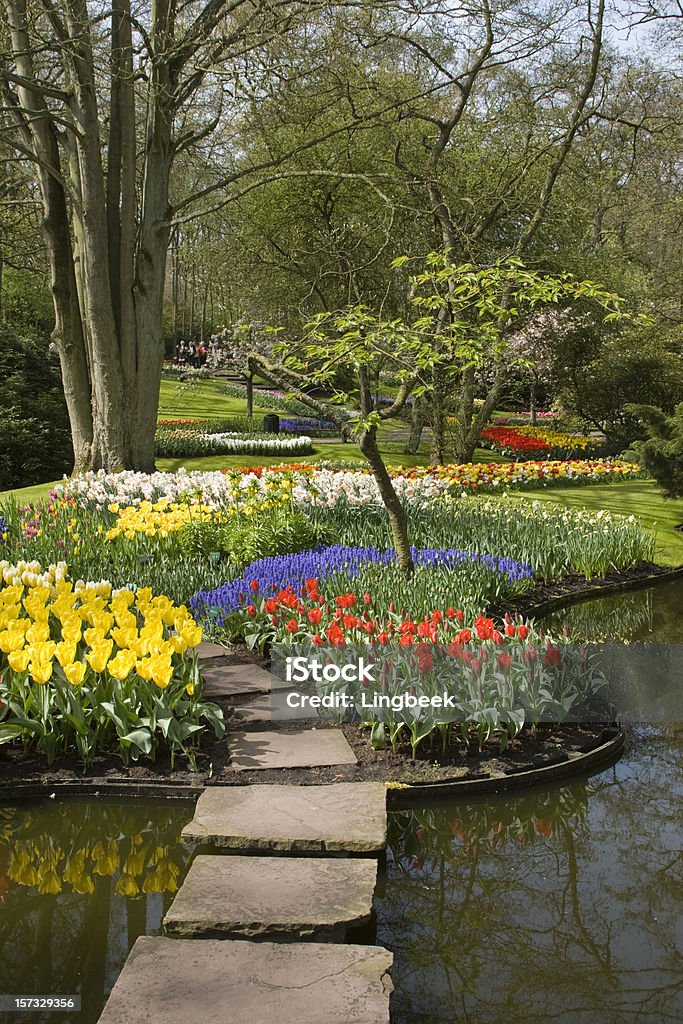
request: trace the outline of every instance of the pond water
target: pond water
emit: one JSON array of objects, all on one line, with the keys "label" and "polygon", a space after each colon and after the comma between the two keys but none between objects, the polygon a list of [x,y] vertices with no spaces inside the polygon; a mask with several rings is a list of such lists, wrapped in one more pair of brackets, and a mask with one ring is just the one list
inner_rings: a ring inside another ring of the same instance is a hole
[{"label": "pond water", "polygon": [[137,936],[157,932],[190,857],[191,848],[179,842],[180,832],[193,815],[194,802],[149,802],[136,799],[128,802],[49,800],[0,807],[0,994],[81,995],[81,1013],[0,1012],[0,1020],[9,1024],[20,1021],[94,1024]]},{"label": "pond water", "polygon": [[[616,766],[589,779],[526,793],[428,805],[391,813],[386,877],[377,904],[377,940],[394,951],[392,1024],[675,1024],[683,1021],[683,827],[683,726],[630,726],[625,754]],[[193,814],[193,803],[134,801],[128,803],[49,800],[0,808],[0,993],[81,995],[83,1012],[44,1015],[0,1013],[1,1022],[94,1024],[137,936],[157,932],[193,851],[179,842],[180,831]],[[562,616],[576,637],[683,643],[683,582],[576,606]]]},{"label": "pond water", "polygon": [[[683,823],[683,725],[670,722],[664,726],[629,726],[626,751],[617,765],[589,779],[516,796],[493,796],[476,801],[452,801],[391,814],[387,893],[378,903],[378,939],[395,952],[393,1024],[441,1024],[452,1021],[480,1024],[669,1024],[683,1021]],[[579,605],[554,618],[553,627],[566,622],[576,639],[683,643],[683,580],[678,582]],[[666,661],[669,689],[682,686],[680,670],[672,657]]]}]

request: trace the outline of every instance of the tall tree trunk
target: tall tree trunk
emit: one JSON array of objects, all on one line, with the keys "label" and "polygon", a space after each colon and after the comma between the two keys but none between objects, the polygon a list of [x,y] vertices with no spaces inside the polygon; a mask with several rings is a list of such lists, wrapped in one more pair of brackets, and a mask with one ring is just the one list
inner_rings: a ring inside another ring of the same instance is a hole
[{"label": "tall tree trunk", "polygon": [[[55,129],[45,101],[41,95],[20,84],[17,88],[17,99],[23,114],[16,112],[15,122],[27,150],[36,154],[37,176],[43,208],[41,228],[46,247],[50,271],[50,284],[55,315],[55,326],[51,337],[58,350],[74,451],[74,470],[79,471],[90,467],[93,441],[93,422],[86,341],[78,293],[66,195],[62,178],[59,146]],[[27,33],[25,0],[4,0],[17,70],[28,81],[34,77],[29,37]]]},{"label": "tall tree trunk", "polygon": [[65,4],[66,24],[74,43],[67,52],[73,81],[72,114],[81,131],[77,142],[82,206],[80,218],[83,232],[83,313],[87,324],[92,353],[90,370],[93,413],[93,447],[91,455],[92,468],[122,468],[128,464],[123,411],[123,386],[118,338],[109,275],[106,191],[100,136],[100,126],[89,15],[85,0],[70,0]]},{"label": "tall tree trunk", "polygon": [[[167,61],[153,62],[149,86],[144,169],[139,236],[133,291],[135,309],[137,390],[132,404],[130,458],[132,468],[147,473],[155,468],[155,433],[158,409],[159,391],[164,354],[163,322],[162,318],[167,256],[170,233],[169,186],[173,155],[172,138],[173,102],[175,83]],[[172,0],[156,0],[153,4],[153,45],[156,53],[164,54],[173,46],[172,18]]]}]

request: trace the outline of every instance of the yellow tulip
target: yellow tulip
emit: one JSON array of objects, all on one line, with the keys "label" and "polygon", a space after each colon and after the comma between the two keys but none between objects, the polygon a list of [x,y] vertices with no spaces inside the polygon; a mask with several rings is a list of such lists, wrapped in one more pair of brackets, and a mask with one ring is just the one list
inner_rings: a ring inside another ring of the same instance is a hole
[{"label": "yellow tulip", "polygon": [[76,645],[67,641],[63,641],[58,643],[55,650],[55,655],[59,663],[63,669],[74,661],[76,654]]},{"label": "yellow tulip", "polygon": [[111,631],[111,636],[119,648],[129,648],[139,639],[137,629],[128,627],[116,626]]},{"label": "yellow tulip", "polygon": [[49,624],[45,621],[42,622],[38,621],[32,624],[26,632],[26,638],[30,644],[35,644],[44,642],[50,639],[50,629]]},{"label": "yellow tulip", "polygon": [[169,643],[174,653],[180,654],[184,653],[188,645],[186,640],[182,636],[172,635],[169,639],[168,643]]},{"label": "yellow tulip", "polygon": [[65,628],[63,625],[62,630],[62,638],[64,642],[76,645],[82,640],[82,633],[80,627],[76,628]]},{"label": "yellow tulip", "polygon": [[130,874],[122,874],[117,881],[115,888],[115,894],[127,897],[136,897],[139,893],[139,887],[134,877]]},{"label": "yellow tulip", "polygon": [[103,672],[111,655],[113,647],[113,640],[100,640],[86,655],[86,659],[93,670],[98,673]]},{"label": "yellow tulip", "polygon": [[18,604],[21,601],[24,589],[23,584],[19,583],[4,588],[0,593],[0,599],[5,606]]},{"label": "yellow tulip", "polygon": [[168,686],[173,674],[173,667],[170,658],[156,656],[151,659],[152,665],[152,678],[154,682],[160,689],[164,689]]},{"label": "yellow tulip", "polygon": [[136,595],[136,603],[139,609],[142,610],[152,601],[152,591],[150,587],[146,587],[144,588],[138,588]]},{"label": "yellow tulip", "polygon": [[29,673],[34,682],[38,684],[45,684],[51,679],[53,668],[53,664],[51,660],[49,661],[30,661],[29,666]]},{"label": "yellow tulip", "polygon": [[136,668],[137,675],[141,678],[147,681],[151,681],[152,677],[152,659],[149,657],[144,657],[137,661]]},{"label": "yellow tulip", "polygon": [[116,623],[116,627],[127,630],[131,629],[137,631],[137,619],[134,614],[126,610],[122,610],[121,612],[116,612],[114,616]]},{"label": "yellow tulip", "polygon": [[115,657],[109,661],[107,668],[110,675],[114,678],[120,681],[126,678],[137,664],[137,657],[134,651],[125,649],[119,651]]},{"label": "yellow tulip", "polygon": [[25,598],[23,604],[28,614],[35,622],[47,622],[49,618],[50,610],[41,603],[32,601],[28,598]]},{"label": "yellow tulip", "polygon": [[61,621],[72,616],[76,599],[74,595],[70,594],[63,594],[55,600],[51,606],[51,611],[55,618]]},{"label": "yellow tulip", "polygon": [[202,638],[202,628],[195,624],[193,625],[187,625],[181,630],[181,635],[189,647],[193,647],[199,644]]},{"label": "yellow tulip", "polygon": [[29,648],[21,650],[15,650],[8,654],[8,661],[11,669],[18,674],[25,672],[27,668],[31,652]]},{"label": "yellow tulip", "polygon": [[36,661],[46,662],[51,660],[55,653],[57,644],[53,641],[44,641],[40,642],[34,643],[30,649],[31,653],[31,658]]},{"label": "yellow tulip", "polygon": [[105,640],[105,632],[93,626],[93,627],[86,629],[83,634],[85,641],[90,647],[94,647]]},{"label": "yellow tulip", "polygon": [[8,654],[20,650],[25,644],[23,632],[14,628],[3,631],[0,635],[0,649],[3,653]]},{"label": "yellow tulip", "polygon": [[82,685],[87,668],[86,663],[79,661],[74,661],[72,664],[64,665],[63,668],[64,674],[71,685],[78,686]]},{"label": "yellow tulip", "polygon": [[144,639],[151,639],[156,642],[163,638],[163,623],[161,619],[153,618],[148,618],[145,620],[145,624],[140,631],[140,637]]},{"label": "yellow tulip", "polygon": [[114,624],[114,616],[108,612],[100,612],[93,616],[93,625],[106,635]]}]

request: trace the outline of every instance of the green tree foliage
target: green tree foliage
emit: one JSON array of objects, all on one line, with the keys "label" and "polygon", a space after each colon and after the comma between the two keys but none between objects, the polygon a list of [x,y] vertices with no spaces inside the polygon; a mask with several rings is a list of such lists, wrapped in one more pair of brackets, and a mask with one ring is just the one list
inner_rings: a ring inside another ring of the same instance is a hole
[{"label": "green tree foliage", "polygon": [[555,340],[551,369],[552,387],[563,408],[585,420],[603,432],[612,451],[616,454],[644,436],[641,422],[629,407],[632,402],[660,407],[666,414],[670,414],[678,401],[683,401],[683,362],[681,358],[682,341],[678,330],[623,324],[607,329],[593,317],[585,315],[572,322],[567,322],[561,337]]},{"label": "green tree foliage", "polygon": [[668,416],[658,407],[643,405],[629,405],[629,412],[640,420],[648,436],[646,440],[633,444],[633,453],[644,468],[658,483],[666,497],[673,498],[683,497],[683,402],[677,405],[672,415]]},{"label": "green tree foliage", "polygon": [[72,468],[73,456],[67,411],[62,390],[58,358],[49,353],[47,340],[33,336],[19,337],[5,326],[0,328],[0,489],[16,488],[58,477]]}]

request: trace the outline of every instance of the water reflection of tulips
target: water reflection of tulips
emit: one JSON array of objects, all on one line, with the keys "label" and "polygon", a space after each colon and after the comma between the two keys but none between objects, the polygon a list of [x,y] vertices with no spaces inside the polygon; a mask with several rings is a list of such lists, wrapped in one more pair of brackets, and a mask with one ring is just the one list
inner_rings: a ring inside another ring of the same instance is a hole
[{"label": "water reflection of tulips", "polygon": [[448,806],[399,811],[390,815],[389,844],[395,862],[408,872],[429,871],[442,857],[449,861],[472,860],[481,852],[499,849],[511,843],[522,846],[549,841],[566,830],[574,834],[585,825],[589,798],[592,793],[586,785],[579,785],[512,798],[503,805],[486,802],[452,804]]},{"label": "water reflection of tulips", "polygon": [[[150,893],[172,893],[177,891],[178,879],[186,858],[186,852],[177,842],[177,819],[172,811],[162,811],[159,824],[149,823],[145,830],[132,832],[133,818],[126,808],[114,806],[93,806],[73,804],[61,814],[55,830],[59,832],[60,840],[56,842],[52,830],[45,832],[45,812],[17,814],[14,808],[4,808],[0,820],[0,868],[4,866],[5,891],[9,884],[30,888],[42,895],[56,895],[64,891],[87,895],[94,894],[98,878],[115,878],[114,893],[131,898]],[[83,841],[82,837],[96,832],[106,837]]]}]

